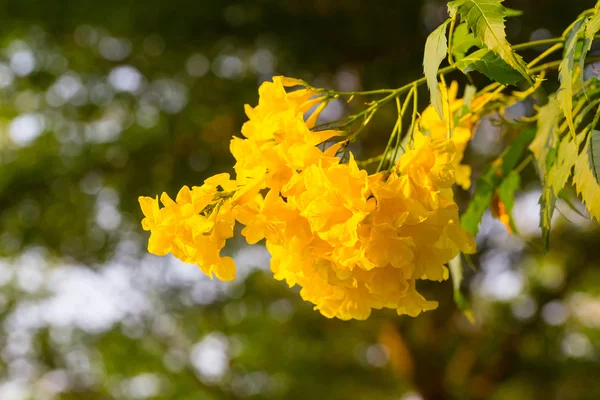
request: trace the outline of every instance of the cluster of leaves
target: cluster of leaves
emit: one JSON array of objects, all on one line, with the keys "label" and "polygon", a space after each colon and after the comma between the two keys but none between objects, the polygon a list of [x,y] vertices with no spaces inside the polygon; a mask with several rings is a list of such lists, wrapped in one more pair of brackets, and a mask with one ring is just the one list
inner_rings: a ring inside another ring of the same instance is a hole
[{"label": "cluster of leaves", "polygon": [[[593,41],[600,28],[600,2],[592,9],[586,10],[566,29],[561,38],[528,43],[513,47],[506,39],[505,18],[520,15],[519,11],[504,7],[501,0],[456,0],[448,3],[449,18],[430,34],[425,45],[424,70],[431,97],[431,103],[443,121],[444,117],[443,96],[438,85],[438,76],[457,69],[467,75],[475,70],[495,82],[491,87],[501,91],[508,85],[527,87],[526,91],[518,94],[521,100],[531,98],[536,103],[535,114],[509,124],[513,139],[502,154],[479,177],[473,197],[460,222],[469,231],[476,235],[485,210],[493,208],[499,198],[510,218],[510,227],[514,228],[511,214],[515,191],[520,187],[520,172],[532,157],[526,150],[531,151],[542,186],[540,201],[540,224],[544,249],[549,250],[551,221],[559,197],[570,203],[567,192],[569,180],[573,183],[591,217],[600,220],[600,192],[599,177],[600,151],[600,132],[597,128],[600,115],[600,86],[595,78],[584,81],[584,73]],[[552,45],[537,58],[527,64],[515,49],[537,45]],[[546,72],[557,67],[560,86],[555,93],[547,95],[542,85]],[[533,68],[541,60],[562,48],[562,59]],[[454,279],[459,282],[463,274],[453,267]],[[449,66],[440,70],[440,65],[447,57]],[[455,296],[461,298],[455,289]]]}]

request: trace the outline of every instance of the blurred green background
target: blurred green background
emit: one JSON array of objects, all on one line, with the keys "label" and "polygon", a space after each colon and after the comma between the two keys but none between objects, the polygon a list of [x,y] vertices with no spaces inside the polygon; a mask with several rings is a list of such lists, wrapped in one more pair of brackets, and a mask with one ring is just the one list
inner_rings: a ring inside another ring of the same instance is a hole
[{"label": "blurred green background", "polygon": [[[540,257],[537,221],[539,189],[534,170],[526,170],[514,211],[521,236],[508,234],[502,224],[485,215],[474,270],[467,268],[464,288],[473,303],[477,324],[471,325],[453,305],[451,283],[422,286],[427,297],[440,301],[439,309],[413,319],[380,310],[367,321],[327,320],[270,274],[266,249],[234,240],[227,250],[238,262],[238,279],[231,284],[208,280],[196,267],[145,253],[147,234],[141,230],[137,197],[166,191],[173,196],[182,185],[199,185],[207,176],[233,168],[227,145],[245,120],[243,105],[257,103],[257,86],[277,73],[302,78],[317,86],[347,90],[397,87],[421,76],[422,51],[427,34],[445,18],[445,1],[287,0],[200,1],[120,0],[0,0],[0,399],[328,399],[332,400],[507,399],[600,399],[600,232],[598,226],[559,202],[550,255]],[[594,5],[593,0],[514,0],[505,5],[525,11],[523,16],[507,22],[508,39],[514,43],[560,35],[579,12]],[[476,169],[502,149],[501,132],[485,119],[468,156]],[[354,149],[360,159],[380,153],[393,124],[392,114],[382,113]],[[323,117],[333,119],[352,111],[345,103],[333,103]],[[426,106],[426,91],[421,92],[422,107]],[[537,51],[523,54],[530,59]]]}]

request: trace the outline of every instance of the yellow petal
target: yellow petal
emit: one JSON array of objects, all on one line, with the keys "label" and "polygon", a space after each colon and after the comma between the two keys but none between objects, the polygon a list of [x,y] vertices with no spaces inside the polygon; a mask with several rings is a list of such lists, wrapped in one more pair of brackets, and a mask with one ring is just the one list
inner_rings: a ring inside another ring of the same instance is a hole
[{"label": "yellow petal", "polygon": [[230,257],[222,257],[219,263],[213,266],[213,270],[215,274],[220,280],[225,281],[230,281],[235,279],[236,273],[236,269],[234,260]]}]

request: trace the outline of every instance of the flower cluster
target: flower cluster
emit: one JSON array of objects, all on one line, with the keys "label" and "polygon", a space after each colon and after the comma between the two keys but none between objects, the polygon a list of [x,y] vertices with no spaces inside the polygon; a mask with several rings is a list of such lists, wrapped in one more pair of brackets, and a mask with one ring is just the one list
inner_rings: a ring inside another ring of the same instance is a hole
[{"label": "flower cluster", "polygon": [[[289,286],[300,285],[302,298],[313,303],[324,316],[345,319],[366,319],[373,309],[392,308],[399,314],[415,315],[436,308],[437,302],[427,300],[416,291],[416,282],[423,279],[441,281],[448,278],[448,270],[444,265],[460,252],[471,253],[476,250],[472,236],[460,227],[457,206],[453,199],[452,186],[455,182],[455,143],[449,140],[433,138],[416,133],[413,142],[390,171],[370,175],[358,167],[353,155],[344,148],[345,140],[334,140],[341,133],[334,130],[316,130],[313,126],[328,100],[321,91],[307,87],[300,81],[279,77],[261,85],[259,105],[245,109],[249,119],[242,128],[243,138],[234,137],[229,148],[236,160],[234,181],[225,173],[208,179],[201,187],[183,188],[174,201],[164,194],[161,199],[164,207],[159,209],[158,199],[141,197],[144,229],[151,231],[149,251],[160,256],[170,252],[182,261],[198,264],[203,271],[224,280],[234,279],[235,268],[231,259],[219,255],[226,239],[232,236],[235,221],[245,225],[242,233],[251,245],[264,239],[271,256],[271,269],[276,279],[286,281]],[[343,163],[339,151],[346,153],[348,161]],[[287,91],[288,86],[303,86],[299,90]]]}]

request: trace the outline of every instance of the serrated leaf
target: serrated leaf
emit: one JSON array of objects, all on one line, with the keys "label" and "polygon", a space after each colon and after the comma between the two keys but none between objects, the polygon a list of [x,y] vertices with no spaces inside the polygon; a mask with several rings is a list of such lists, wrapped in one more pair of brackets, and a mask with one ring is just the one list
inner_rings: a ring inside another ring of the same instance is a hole
[{"label": "serrated leaf", "polygon": [[[560,191],[564,188],[567,182],[577,158],[579,148],[571,136],[567,135],[561,141],[558,146],[557,154],[554,163],[549,167],[547,177],[547,181],[555,196],[558,196]],[[545,165],[548,167],[548,161]]]},{"label": "serrated leaf", "polygon": [[501,5],[503,0],[455,0],[448,3],[449,12],[453,16],[459,13],[461,17],[467,24],[476,37],[491,50],[498,55],[508,64],[517,71],[532,85],[534,82],[528,71],[526,64],[520,56],[515,53],[506,37],[504,21],[507,14],[507,9]]},{"label": "serrated leaf", "polygon": [[547,161],[548,155],[554,147],[558,137],[557,133],[558,129],[558,123],[562,114],[556,97],[550,97],[548,103],[541,108],[538,114],[537,133],[529,148],[532,152],[536,161],[536,165],[539,173],[542,178],[546,176],[547,168]]},{"label": "serrated leaf", "polygon": [[574,62],[577,44],[580,36],[585,29],[586,18],[579,18],[572,26],[566,36],[566,40],[563,54],[563,58],[559,66],[559,73],[560,87],[557,93],[557,99],[565,117],[570,130],[573,136],[576,134],[573,119],[573,82]]},{"label": "serrated leaf", "polygon": [[505,178],[509,175],[516,165],[524,151],[530,143],[535,134],[535,129],[524,129],[513,141],[500,157],[487,168],[477,181],[475,187],[475,193],[467,209],[463,214],[461,218],[461,226],[475,236],[478,231],[479,224],[485,212],[488,208],[495,192]]},{"label": "serrated leaf", "polygon": [[471,31],[470,31],[466,22],[461,22],[456,28],[453,35],[452,42],[452,54],[456,62],[464,58],[467,52],[473,47],[481,48],[483,45],[480,40],[475,37]]},{"label": "serrated leaf", "polygon": [[514,205],[514,201],[515,193],[520,187],[521,183],[520,175],[513,171],[503,180],[498,189],[498,195],[499,199],[503,202],[506,212],[509,217],[509,223],[510,227],[513,232],[517,232],[516,226],[514,220],[512,213]]},{"label": "serrated leaf", "polygon": [[450,20],[447,20],[433,31],[428,37],[425,44],[423,64],[424,69],[424,73],[430,93],[431,103],[442,121],[444,121],[444,117],[442,101],[442,95],[438,85],[437,74],[440,65],[446,56],[447,52],[447,46],[446,29]]},{"label": "serrated leaf", "polygon": [[600,183],[600,131],[597,130],[593,130],[590,137],[589,155],[590,165],[594,176],[597,182]]},{"label": "serrated leaf", "polygon": [[581,153],[579,154],[575,163],[573,179],[577,192],[581,197],[590,215],[598,221],[600,221],[600,186],[594,175],[590,161],[590,157],[591,135],[587,141]]},{"label": "serrated leaf", "polygon": [[556,197],[553,192],[550,186],[545,184],[542,188],[542,193],[539,201],[540,209],[540,226],[542,233],[542,240],[544,244],[544,249],[546,253],[549,249],[550,239],[551,222],[556,203]]},{"label": "serrated leaf", "polygon": [[549,242],[552,216],[555,208],[556,201],[556,197],[551,186],[548,181],[548,173],[556,163],[556,159],[558,152],[556,146],[558,139],[558,122],[560,121],[562,114],[556,97],[552,96],[549,100],[548,104],[540,108],[538,116],[537,133],[535,138],[529,147],[533,154],[536,162],[536,166],[542,182],[542,193],[539,201],[540,209],[540,226],[542,233],[542,239],[545,251],[549,250]]},{"label": "serrated leaf", "polygon": [[456,65],[463,73],[467,74],[468,72],[477,71],[485,75],[489,78],[504,85],[516,85],[516,83],[522,80],[522,75],[509,65],[498,55],[487,49],[480,49],[458,61]]},{"label": "serrated leaf", "polygon": [[568,193],[565,189],[564,189],[559,192],[559,193],[557,197],[561,200],[575,213],[581,217],[587,219],[588,217],[589,216],[583,214],[573,203],[571,198]]},{"label": "serrated leaf", "polygon": [[583,85],[584,79],[584,74],[585,60],[588,54],[591,49],[594,37],[599,30],[600,32],[600,8],[597,4],[593,14],[587,19],[585,28],[584,33],[582,50],[580,56],[579,64],[580,68],[580,80],[585,92],[585,85]]}]

